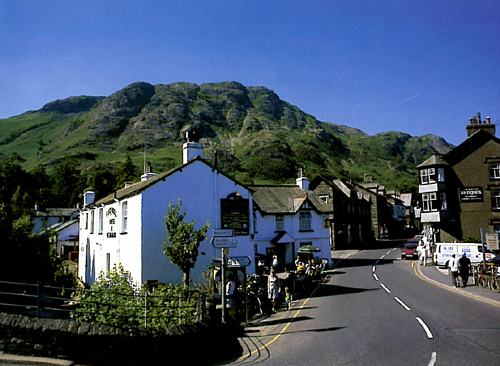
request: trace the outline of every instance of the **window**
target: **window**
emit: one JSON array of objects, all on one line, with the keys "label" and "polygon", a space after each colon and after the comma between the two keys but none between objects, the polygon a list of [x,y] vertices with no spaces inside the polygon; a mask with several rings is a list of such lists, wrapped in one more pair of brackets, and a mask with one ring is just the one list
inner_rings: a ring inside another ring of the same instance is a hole
[{"label": "window", "polygon": [[[430,168],[426,169],[422,169],[420,172],[420,178],[421,184],[425,184],[436,183],[436,179],[441,179],[441,177],[436,174],[436,168]],[[438,173],[443,175],[442,178],[444,182],[444,170],[443,170]]]},{"label": "window", "polygon": [[100,208],[98,212],[98,234],[102,234],[103,230],[103,208]]},{"label": "window", "polygon": [[282,215],[276,215],[276,231],[280,231],[284,230],[284,216]]},{"label": "window", "polygon": [[432,192],[430,193],[426,193],[422,194],[422,201],[423,205],[422,210],[425,211],[436,211],[438,206],[437,203],[437,194],[436,192]]},{"label": "window", "polygon": [[441,205],[440,210],[447,210],[447,209],[446,192],[441,192],[439,193],[440,201]]},{"label": "window", "polygon": [[254,232],[258,232],[257,229],[257,215],[254,207],[253,216],[253,228]]},{"label": "window", "polygon": [[94,220],[95,210],[92,210],[90,213],[90,233],[92,234],[94,231]]},{"label": "window", "polygon": [[444,168],[438,168],[438,182],[445,182]]},{"label": "window", "polygon": [[426,169],[424,169],[420,171],[421,184],[428,184],[428,174]]},{"label": "window", "polygon": [[88,229],[88,213],[86,213],[85,216],[85,229]]},{"label": "window", "polygon": [[109,273],[110,271],[110,267],[111,263],[110,258],[110,253],[106,253],[106,273]]},{"label": "window", "polygon": [[490,180],[499,180],[500,178],[500,163],[489,163]]},{"label": "window", "polygon": [[492,204],[492,210],[495,211],[500,211],[500,189],[493,189],[491,190]]},{"label": "window", "polygon": [[125,233],[127,232],[128,216],[128,202],[126,201],[122,203],[122,232]]},{"label": "window", "polygon": [[308,211],[300,211],[299,214],[299,219],[300,223],[299,226],[299,230],[311,230],[311,226],[312,216],[310,212]]}]

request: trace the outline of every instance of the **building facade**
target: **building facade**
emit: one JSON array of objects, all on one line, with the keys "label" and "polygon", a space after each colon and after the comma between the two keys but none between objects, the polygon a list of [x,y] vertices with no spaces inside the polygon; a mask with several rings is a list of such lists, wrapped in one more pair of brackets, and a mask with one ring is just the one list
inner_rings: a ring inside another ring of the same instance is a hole
[{"label": "building facade", "polygon": [[434,155],[418,166],[420,180],[419,185],[419,193],[421,201],[421,222],[429,236],[435,235],[434,241],[469,241],[473,239],[480,240],[482,228],[484,233],[500,232],[500,140],[495,137],[495,126],[488,117],[486,122],[482,122],[479,113],[477,117],[470,119],[467,128],[467,140],[445,155]]}]

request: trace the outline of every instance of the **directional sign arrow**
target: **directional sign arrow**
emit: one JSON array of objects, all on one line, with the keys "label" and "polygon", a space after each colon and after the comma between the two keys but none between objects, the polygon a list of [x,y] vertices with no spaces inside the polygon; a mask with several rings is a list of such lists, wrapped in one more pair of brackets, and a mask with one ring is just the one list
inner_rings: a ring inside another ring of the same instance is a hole
[{"label": "directional sign arrow", "polygon": [[245,267],[249,266],[252,261],[250,257],[248,256],[241,256],[239,257],[227,257],[228,268],[229,267]]}]

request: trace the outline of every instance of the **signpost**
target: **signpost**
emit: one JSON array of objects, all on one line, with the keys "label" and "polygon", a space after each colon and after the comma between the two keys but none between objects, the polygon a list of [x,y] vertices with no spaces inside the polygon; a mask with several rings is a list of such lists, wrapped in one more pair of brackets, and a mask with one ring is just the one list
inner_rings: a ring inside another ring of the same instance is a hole
[{"label": "signpost", "polygon": [[215,248],[221,248],[222,255],[221,266],[221,272],[222,292],[221,296],[222,308],[222,323],[225,323],[226,305],[226,257],[225,248],[234,248],[237,244],[236,239],[234,236],[234,230],[230,229],[214,229],[212,243]]}]

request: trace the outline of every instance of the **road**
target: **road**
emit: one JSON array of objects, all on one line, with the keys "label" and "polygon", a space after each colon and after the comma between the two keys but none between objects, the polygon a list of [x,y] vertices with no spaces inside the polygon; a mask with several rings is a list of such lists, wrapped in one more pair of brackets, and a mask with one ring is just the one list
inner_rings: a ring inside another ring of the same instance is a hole
[{"label": "road", "polygon": [[340,261],[327,283],[320,286],[310,298],[297,300],[291,313],[284,311],[275,315],[264,328],[249,328],[243,342],[247,350],[245,355],[230,364],[245,365],[379,365],[500,365],[500,307],[466,296],[459,290],[436,285],[418,274],[411,261],[400,261],[400,248],[389,248],[362,251]]}]

